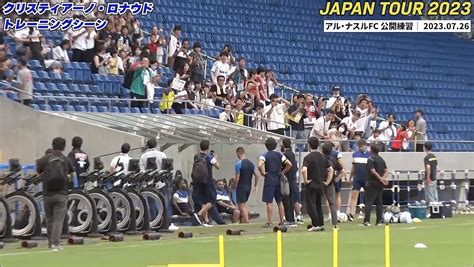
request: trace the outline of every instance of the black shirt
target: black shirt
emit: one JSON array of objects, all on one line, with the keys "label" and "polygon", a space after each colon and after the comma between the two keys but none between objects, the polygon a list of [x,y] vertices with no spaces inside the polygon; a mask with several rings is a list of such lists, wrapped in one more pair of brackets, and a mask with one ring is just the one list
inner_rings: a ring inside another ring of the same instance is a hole
[{"label": "black shirt", "polygon": [[303,167],[307,167],[307,178],[317,185],[323,185],[323,181],[325,181],[327,177],[327,169],[331,166],[329,160],[322,154],[318,152],[311,152],[303,159]]},{"label": "black shirt", "polygon": [[[288,121],[292,128],[292,130],[299,131],[304,131],[305,129],[304,122],[304,118],[306,118],[306,116],[304,112],[302,116],[298,123],[297,123],[290,119]],[[298,109],[300,105],[296,104],[294,104],[288,108],[288,111],[289,115],[294,112]],[[304,110],[303,108],[303,112],[305,111]]]},{"label": "black shirt", "polygon": [[368,185],[378,187],[384,187],[384,186],[375,175],[372,174],[371,170],[374,169],[381,177],[384,175],[385,171],[387,168],[386,164],[383,158],[376,154],[372,154],[369,158],[367,163],[367,167],[369,171]]},{"label": "black shirt", "polygon": [[78,178],[82,173],[88,172],[87,171],[90,165],[87,153],[86,153],[80,149],[73,149],[68,155],[68,157],[74,165],[76,174]]},{"label": "black shirt", "polygon": [[[211,92],[215,93],[216,98],[217,97],[221,97],[225,99],[227,96],[227,89],[225,87],[227,86],[225,86],[222,88],[218,88],[218,86],[217,85],[213,85],[210,90]],[[216,99],[215,101],[215,105],[218,106],[222,106],[223,100]]]},{"label": "black shirt", "polygon": [[290,150],[286,150],[284,153],[285,157],[291,162],[292,166],[289,172],[285,174],[289,181],[296,181],[297,169],[298,171],[297,164],[295,154]]},{"label": "black shirt", "polygon": [[[70,159],[64,156],[60,151],[54,150],[51,154],[47,154],[37,161],[36,168],[37,168],[37,172],[40,174],[44,173],[46,166],[48,163],[51,156],[52,155],[60,157],[66,163],[67,167],[67,173],[70,174],[74,172],[74,166]],[[43,189],[43,195],[47,195],[45,196],[56,194],[62,194],[66,195],[67,193],[67,183],[65,183],[65,185],[61,190],[53,192],[49,192],[45,189]]]},{"label": "black shirt", "polygon": [[425,166],[428,165],[430,166],[431,171],[430,176],[430,180],[435,181],[437,177],[437,159],[435,155],[431,153],[430,153],[424,158],[424,162]]}]

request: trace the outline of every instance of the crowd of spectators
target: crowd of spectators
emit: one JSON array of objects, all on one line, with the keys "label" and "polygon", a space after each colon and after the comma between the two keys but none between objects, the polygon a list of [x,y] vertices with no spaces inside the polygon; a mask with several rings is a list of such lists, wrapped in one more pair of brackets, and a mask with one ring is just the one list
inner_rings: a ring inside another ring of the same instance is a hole
[{"label": "crowd of spectators", "polygon": [[[231,45],[226,44],[219,54],[215,56],[210,73],[206,73],[209,56],[203,54],[201,42],[181,38],[182,28],[178,25],[174,26],[167,38],[164,29],[155,26],[151,28],[149,33],[142,29],[138,20],[128,14],[118,17],[96,13],[95,16],[109,20],[106,29],[97,32],[91,28],[67,32],[59,44],[48,43],[42,33],[35,29],[27,29],[13,33],[0,33],[0,79],[10,83],[16,79],[19,88],[26,93],[19,93],[19,99],[26,105],[32,104],[33,78],[27,62],[32,59],[37,59],[46,69],[62,74],[62,64],[72,61],[91,63],[91,74],[124,75],[123,86],[129,89],[133,107],[143,107],[157,100],[162,113],[184,113],[186,109],[220,109],[220,120],[292,137],[296,139],[305,139],[311,136],[334,141],[336,148],[342,151],[351,151],[356,140],[363,139],[384,144],[382,150],[401,151],[414,150],[411,140],[426,141],[426,124],[422,117],[422,112],[417,112],[416,120],[411,120],[402,125],[396,124],[394,114],[389,114],[386,120],[380,121],[378,108],[368,95],[359,95],[355,101],[341,95],[341,88],[334,86],[330,98],[305,94],[294,95],[291,102],[275,93],[278,83],[274,71],[261,66],[256,69],[247,69],[245,57],[234,58]],[[17,44],[16,53],[12,59],[7,58],[8,48],[4,39],[5,34],[11,36]],[[160,65],[166,65],[173,73],[173,79],[168,81],[162,89],[158,85],[163,84],[162,75],[159,71]],[[161,99],[156,99],[156,90],[163,90]]]}]

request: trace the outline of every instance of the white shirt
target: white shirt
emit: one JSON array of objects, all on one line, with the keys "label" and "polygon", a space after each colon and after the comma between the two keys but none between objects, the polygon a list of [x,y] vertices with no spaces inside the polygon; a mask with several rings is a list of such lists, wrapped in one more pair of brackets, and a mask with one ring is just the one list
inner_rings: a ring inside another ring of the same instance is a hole
[{"label": "white shirt", "polygon": [[117,62],[116,64],[117,64],[118,69],[124,71],[124,67],[123,60],[120,56],[117,56],[117,58],[115,58]]},{"label": "white shirt", "polygon": [[56,46],[52,51],[53,59],[59,61],[67,63],[71,62],[70,61],[67,51],[61,48],[61,46]]},{"label": "white shirt", "polygon": [[90,31],[90,35],[88,39],[87,36],[89,34],[85,34],[86,38],[86,47],[89,51],[89,49],[93,49],[95,46],[95,39],[97,35],[96,31],[92,31],[91,33]]},{"label": "white shirt", "polygon": [[223,112],[219,114],[219,120],[224,121],[229,121],[230,119],[230,114],[229,114],[224,111]]},{"label": "white shirt", "polygon": [[310,136],[315,136],[319,138],[321,136],[316,135],[316,131],[317,132],[322,135],[326,136],[328,132],[330,126],[330,122],[327,122],[325,117],[323,116],[319,118],[318,118],[314,124],[313,128],[311,132]]},{"label": "white shirt", "polygon": [[[391,124],[393,125],[382,132],[381,132],[380,136],[379,136],[381,140],[385,141],[389,141],[393,139],[396,136],[397,132],[395,125]],[[382,122],[381,122],[378,129],[383,129],[389,126],[389,125],[388,121],[384,121]]]},{"label": "white shirt", "polygon": [[[286,128],[284,124],[285,122],[285,117],[284,117],[286,110],[287,109],[285,103],[280,103],[282,104],[278,104],[274,107],[272,113],[266,118],[270,121],[267,122],[267,129],[270,130],[277,130],[282,128]],[[267,105],[264,109],[264,114],[267,114],[271,107],[271,105]]]},{"label": "white shirt", "polygon": [[265,131],[267,127],[266,126],[266,121],[264,120],[264,116],[257,113],[254,113],[253,117],[254,119],[255,127],[257,130],[261,130]]},{"label": "white shirt", "polygon": [[[326,103],[326,108],[331,108],[335,103],[338,97],[336,96],[331,96],[327,102]],[[343,104],[345,102],[345,98],[341,96],[339,96],[341,101],[342,101]]]},{"label": "white shirt", "polygon": [[275,91],[276,83],[274,81],[270,80],[267,83],[267,87],[268,93],[267,91],[267,96],[269,96],[275,93]]},{"label": "white shirt", "polygon": [[217,84],[217,77],[222,75],[223,76],[224,76],[226,80],[230,70],[230,65],[227,63],[223,63],[220,61],[216,61],[213,65],[211,69],[213,83],[216,84]]},{"label": "white shirt", "polygon": [[373,136],[371,136],[367,139],[367,143],[371,144],[372,143],[379,141],[383,141],[380,137],[380,136],[376,138],[372,135]]},{"label": "white shirt", "polygon": [[[110,164],[110,167],[113,168],[116,173],[116,175],[124,174],[128,174],[128,168],[130,159],[133,159],[127,154],[120,153],[119,155],[113,158]],[[114,186],[120,185],[121,181],[119,180],[114,183]],[[123,166],[119,166],[119,162],[121,165]]]},{"label": "white shirt", "polygon": [[142,171],[142,172],[146,170],[146,165],[148,157],[149,158],[156,158],[156,162],[157,170],[161,170],[162,166],[162,161],[165,157],[166,159],[166,154],[160,151],[155,148],[156,149],[148,149],[141,157],[139,163],[140,167],[140,171]]},{"label": "white shirt", "polygon": [[354,130],[354,132],[357,128],[357,124],[358,120],[355,122],[353,122],[352,117],[348,117],[344,118],[341,122],[341,124],[343,123],[347,125],[347,128],[350,130]]},{"label": "white shirt", "polygon": [[174,55],[175,51],[181,47],[181,45],[177,38],[177,37],[172,34],[170,37],[170,40],[168,52],[168,57],[172,57]]},{"label": "white shirt", "polygon": [[27,28],[17,31],[15,31],[14,36],[16,38],[23,39],[27,39],[29,36],[29,28]]},{"label": "white shirt", "polygon": [[81,29],[77,31],[73,31],[72,28],[69,33],[70,33],[73,39],[72,49],[76,49],[84,51],[88,49],[87,47],[87,43],[86,39],[87,34],[82,34],[87,30],[84,28]]}]

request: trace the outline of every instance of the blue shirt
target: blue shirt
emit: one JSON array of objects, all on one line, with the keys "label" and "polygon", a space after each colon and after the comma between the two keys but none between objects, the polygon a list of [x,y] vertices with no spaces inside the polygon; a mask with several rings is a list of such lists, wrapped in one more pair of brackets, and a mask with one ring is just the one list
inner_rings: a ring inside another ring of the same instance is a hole
[{"label": "blue shirt", "polygon": [[235,166],[235,174],[240,176],[239,177],[239,181],[237,185],[237,188],[251,188],[252,184],[252,178],[255,171],[255,165],[248,159],[238,160]]},{"label": "blue shirt", "polygon": [[353,159],[352,163],[355,169],[354,175],[354,179],[366,181],[368,178],[369,172],[367,168],[367,161],[370,156],[370,152],[366,151],[365,154],[358,150],[358,151],[354,152],[353,155]]},{"label": "blue shirt", "polygon": [[331,152],[330,156],[333,169],[334,169],[334,178],[335,178],[340,174],[338,173],[342,170],[342,166],[339,164],[338,160],[344,156],[338,150],[334,150],[334,148]]},{"label": "blue shirt", "polygon": [[263,160],[265,163],[265,169],[266,173],[265,177],[264,186],[267,185],[279,185],[280,183],[280,179],[282,172],[282,166],[283,164],[287,159],[284,155],[278,152],[274,151],[266,151],[261,157],[260,155],[260,160]]}]

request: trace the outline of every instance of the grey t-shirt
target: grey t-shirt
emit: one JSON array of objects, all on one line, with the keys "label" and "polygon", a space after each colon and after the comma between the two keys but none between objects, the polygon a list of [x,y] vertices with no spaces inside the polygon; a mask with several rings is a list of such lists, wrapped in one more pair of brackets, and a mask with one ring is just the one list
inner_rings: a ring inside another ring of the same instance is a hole
[{"label": "grey t-shirt", "polygon": [[19,99],[22,100],[28,99],[32,99],[33,91],[33,80],[31,71],[28,68],[24,67],[18,72],[17,79],[20,85],[20,89],[27,93],[24,93],[20,92],[19,95]]},{"label": "grey t-shirt", "polygon": [[421,141],[426,141],[427,137],[426,134],[427,130],[427,126],[426,121],[422,118],[420,118],[416,123],[416,132],[417,130],[416,136],[416,140]]}]

